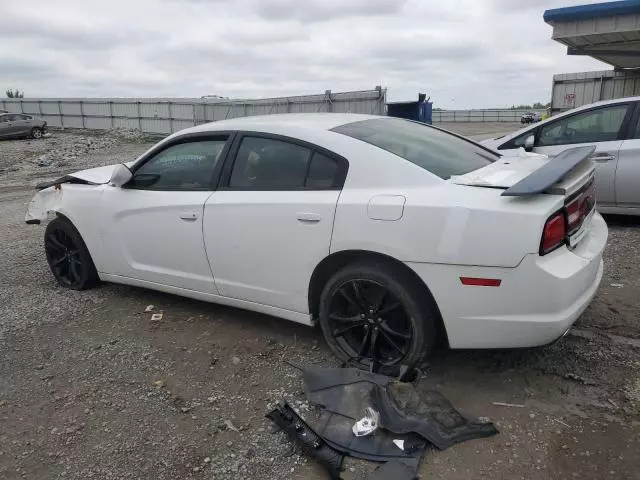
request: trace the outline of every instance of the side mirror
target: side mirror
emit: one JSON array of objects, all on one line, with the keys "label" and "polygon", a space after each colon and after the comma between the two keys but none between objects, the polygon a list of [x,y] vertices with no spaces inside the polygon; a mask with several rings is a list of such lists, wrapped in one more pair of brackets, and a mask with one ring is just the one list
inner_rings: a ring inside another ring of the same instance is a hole
[{"label": "side mirror", "polygon": [[109,181],[109,185],[116,187],[121,187],[130,181],[132,177],[132,173],[127,166],[123,164],[118,164],[115,168]]},{"label": "side mirror", "polygon": [[534,135],[529,135],[525,140],[524,144],[524,148],[527,152],[531,152],[532,151],[534,147],[535,139]]}]

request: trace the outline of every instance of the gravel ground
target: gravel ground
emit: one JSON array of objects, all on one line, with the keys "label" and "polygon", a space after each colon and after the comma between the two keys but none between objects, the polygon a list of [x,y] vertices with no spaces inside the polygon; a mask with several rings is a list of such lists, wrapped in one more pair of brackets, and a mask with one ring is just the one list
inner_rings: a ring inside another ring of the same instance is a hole
[{"label": "gravel ground", "polygon": [[[304,415],[311,407],[305,402],[299,373],[285,363],[336,365],[318,330],[261,315],[136,288],[106,284],[84,293],[58,288],[49,272],[43,255],[42,227],[24,225],[24,213],[36,183],[81,168],[131,160],[153,143],[126,131],[97,135],[55,132],[43,140],[0,141],[0,301],[0,478],[68,479],[175,479],[179,478],[226,479],[326,479],[323,470],[294,451],[280,434],[273,435],[264,415],[282,396],[291,399]],[[609,245],[605,255],[605,276],[595,301],[564,339],[547,348],[509,351],[436,351],[420,385],[440,390],[466,415],[490,417],[502,431],[495,437],[467,442],[442,452],[428,452],[421,470],[421,478],[588,479],[638,479],[640,438],[640,338],[638,297],[640,292],[640,220],[611,217]],[[344,479],[365,479],[372,466],[365,462],[347,460]],[[497,126],[448,125],[466,135],[493,136]],[[161,321],[153,322],[147,304],[164,313]],[[506,407],[493,402],[523,405]]]}]

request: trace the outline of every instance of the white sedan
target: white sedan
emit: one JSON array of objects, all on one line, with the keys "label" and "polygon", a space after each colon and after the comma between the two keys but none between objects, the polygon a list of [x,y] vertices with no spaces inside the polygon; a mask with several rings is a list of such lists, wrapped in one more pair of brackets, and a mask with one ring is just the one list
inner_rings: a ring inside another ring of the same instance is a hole
[{"label": "white sedan", "polygon": [[425,125],[395,118],[346,114],[294,114],[243,118],[201,125],[169,136],[133,162],[81,171],[44,185],[29,205],[26,223],[40,223],[53,215],[45,230],[45,252],[53,274],[63,287],[82,290],[102,281],[133,285],[256,311],[309,325],[319,323],[330,347],[340,358],[359,361],[363,366],[414,365],[426,358],[440,333],[452,348],[528,347],[546,344],[562,336],[590,303],[602,278],[602,254],[607,238],[607,226],[594,210],[592,149],[570,149],[552,162],[533,156],[512,161],[460,136]]}]

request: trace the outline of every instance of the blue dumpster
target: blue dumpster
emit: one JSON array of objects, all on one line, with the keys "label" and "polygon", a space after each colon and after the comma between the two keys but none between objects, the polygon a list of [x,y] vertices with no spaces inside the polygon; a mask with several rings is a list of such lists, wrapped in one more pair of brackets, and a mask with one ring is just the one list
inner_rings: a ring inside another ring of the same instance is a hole
[{"label": "blue dumpster", "polygon": [[404,102],[393,102],[387,103],[387,115],[394,117],[403,118],[430,124],[432,123],[432,112],[433,104],[427,98],[425,101],[425,95],[420,93],[418,101]]}]

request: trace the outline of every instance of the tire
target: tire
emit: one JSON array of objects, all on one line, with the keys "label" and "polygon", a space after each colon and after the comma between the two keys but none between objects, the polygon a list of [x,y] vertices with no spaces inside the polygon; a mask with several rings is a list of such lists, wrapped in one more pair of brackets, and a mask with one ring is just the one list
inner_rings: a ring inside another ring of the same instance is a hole
[{"label": "tire", "polygon": [[46,257],[51,271],[59,284],[66,288],[74,290],[84,290],[92,287],[99,283],[99,279],[96,269],[89,252],[80,234],[70,221],[65,218],[59,217],[54,219],[47,225],[44,237]]},{"label": "tire", "polygon": [[42,129],[41,129],[38,127],[33,127],[30,132],[30,137],[34,139],[38,139],[42,138],[43,134]]},{"label": "tire", "polygon": [[[435,344],[440,316],[437,307],[429,292],[407,272],[393,264],[358,263],[346,266],[331,277],[325,286],[320,298],[319,321],[326,340],[333,353],[343,361],[355,363],[359,368],[370,369],[373,357],[373,369],[381,373],[396,371],[398,366],[405,365],[410,368],[419,366],[431,352]],[[363,345],[368,342],[368,346],[363,351]],[[380,304],[380,296],[385,297]],[[395,303],[401,305],[394,308]]]}]

